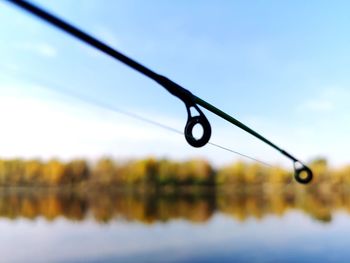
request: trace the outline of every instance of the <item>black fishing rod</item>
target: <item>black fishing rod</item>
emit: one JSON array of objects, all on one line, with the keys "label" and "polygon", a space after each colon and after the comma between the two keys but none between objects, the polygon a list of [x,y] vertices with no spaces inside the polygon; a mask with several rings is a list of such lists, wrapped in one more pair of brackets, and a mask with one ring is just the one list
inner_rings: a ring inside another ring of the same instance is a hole
[{"label": "black fishing rod", "polygon": [[[187,112],[188,117],[184,132],[185,137],[188,143],[194,147],[201,147],[207,144],[211,136],[211,127],[209,121],[198,106],[199,105],[236,126],[242,129],[275,149],[288,158],[293,161],[295,178],[299,183],[306,184],[312,180],[313,174],[310,168],[292,155],[241,122],[202,99],[196,96],[186,89],[169,79],[153,71],[109,46],[92,36],[86,33],[74,26],[66,22],[60,18],[27,1],[21,0],[5,0],[17,6],[42,19],[52,25],[88,44],[108,55],[116,59],[137,71],[152,79],[165,88],[169,92],[184,102]],[[193,128],[197,125],[201,125],[203,132],[200,138],[193,137]],[[199,115],[192,115],[191,108],[196,110]]]}]

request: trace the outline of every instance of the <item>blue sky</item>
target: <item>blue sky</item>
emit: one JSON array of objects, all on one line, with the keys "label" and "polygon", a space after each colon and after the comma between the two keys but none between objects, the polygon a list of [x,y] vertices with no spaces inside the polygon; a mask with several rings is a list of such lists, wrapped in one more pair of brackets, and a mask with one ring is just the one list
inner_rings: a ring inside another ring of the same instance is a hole
[{"label": "blue sky", "polygon": [[[145,65],[170,78],[257,130],[277,144],[306,161],[318,156],[325,156],[335,165],[350,162],[348,153],[350,125],[349,88],[350,54],[349,3],[338,1],[331,4],[326,1],[192,1],[102,1],[92,0],[68,1],[51,1],[38,0],[34,2],[59,15]],[[53,90],[59,87],[132,112],[182,130],[187,119],[184,105],[155,83],[136,72],[6,3],[0,1],[0,105],[2,128],[0,155],[7,157],[20,156],[24,157],[59,158],[83,157],[94,158],[104,155],[125,158],[152,155],[181,159],[197,156],[204,157],[218,164],[230,162],[237,157],[229,153],[208,147],[193,150],[181,136],[169,132],[86,103]],[[208,113],[213,130],[213,141],[271,163],[290,164],[280,155],[249,135]]]}]

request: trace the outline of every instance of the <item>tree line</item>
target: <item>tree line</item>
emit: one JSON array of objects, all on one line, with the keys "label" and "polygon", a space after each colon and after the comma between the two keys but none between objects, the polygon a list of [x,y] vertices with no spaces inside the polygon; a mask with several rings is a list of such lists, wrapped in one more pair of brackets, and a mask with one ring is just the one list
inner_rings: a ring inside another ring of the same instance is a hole
[{"label": "tree line", "polygon": [[135,160],[124,162],[118,162],[110,158],[103,158],[94,163],[90,163],[85,160],[79,159],[65,162],[55,159],[45,162],[38,160],[24,160],[20,159],[6,160],[0,160],[0,186],[55,186],[74,185],[83,183],[87,183],[100,186],[108,186],[112,185],[116,186],[135,185],[153,186],[160,185],[214,185],[214,170],[208,162],[203,160],[192,160],[184,162],[178,162],[170,161],[165,159],[159,160],[152,158],[141,160]]},{"label": "tree line", "polygon": [[[47,161],[14,159],[10,160],[0,160],[0,186],[72,186],[82,184],[96,186],[137,186],[159,188],[163,186],[238,186],[247,185],[251,186],[264,184],[273,185],[286,185],[294,183],[293,171],[278,166],[268,167],[254,163],[246,163],[239,161],[227,166],[216,169],[215,170],[207,160],[196,159],[180,162],[163,159],[158,160],[154,158],[121,162],[116,161],[110,158],[103,158],[93,163],[80,159],[64,162],[55,159]],[[314,172],[313,186],[327,184],[335,187],[339,186],[350,185],[350,166],[334,169],[329,168],[326,160],[321,158],[311,162],[310,166]]]}]

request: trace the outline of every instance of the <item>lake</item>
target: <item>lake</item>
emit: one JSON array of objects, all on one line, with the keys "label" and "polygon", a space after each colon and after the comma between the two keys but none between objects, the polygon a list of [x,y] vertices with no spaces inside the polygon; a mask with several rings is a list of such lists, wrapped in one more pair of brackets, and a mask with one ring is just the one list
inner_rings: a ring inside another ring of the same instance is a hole
[{"label": "lake", "polygon": [[267,191],[204,191],[173,193],[141,193],[113,191],[99,191],[91,192],[32,189],[2,190],[0,197],[0,230],[1,262],[317,262],[348,262],[350,257],[350,201],[346,191],[322,193],[297,189],[278,191],[271,189]]}]

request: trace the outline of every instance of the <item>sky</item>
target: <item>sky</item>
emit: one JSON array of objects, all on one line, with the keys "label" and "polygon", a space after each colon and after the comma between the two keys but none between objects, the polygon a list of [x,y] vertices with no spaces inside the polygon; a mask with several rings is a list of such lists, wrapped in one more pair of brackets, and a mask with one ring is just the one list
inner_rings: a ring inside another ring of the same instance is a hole
[{"label": "sky", "polygon": [[[350,89],[350,50],[349,3],[345,1],[282,1],[142,1],[64,0],[58,1],[36,0],[35,3],[58,15],[153,70],[168,77],[254,129],[281,147],[304,161],[319,157],[326,157],[332,165],[343,165],[350,162],[348,135],[350,131]],[[150,79],[39,20],[4,1],[0,1],[0,136],[0,157],[5,158],[83,158],[94,159],[104,156],[127,159],[151,156],[179,159],[201,157],[220,165],[243,158],[211,146],[195,149],[188,145],[182,136],[96,105],[90,101],[131,112],[182,131],[188,118],[184,104]],[[204,110],[211,124],[213,133],[211,141],[272,164],[291,165],[288,159],[245,132]]]}]

